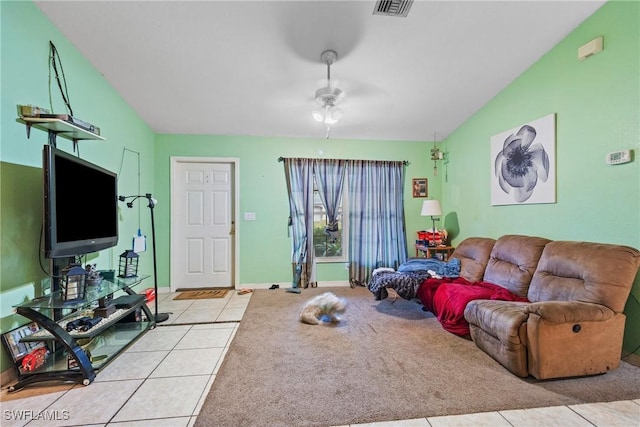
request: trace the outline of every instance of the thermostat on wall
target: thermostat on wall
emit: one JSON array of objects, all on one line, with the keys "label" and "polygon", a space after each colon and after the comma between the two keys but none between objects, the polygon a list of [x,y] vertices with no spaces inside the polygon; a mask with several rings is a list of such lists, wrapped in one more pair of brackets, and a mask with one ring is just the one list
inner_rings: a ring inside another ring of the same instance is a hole
[{"label": "thermostat on wall", "polygon": [[632,161],[632,150],[624,150],[620,151],[612,152],[606,155],[606,163],[608,164],[615,165],[620,164],[627,163]]}]

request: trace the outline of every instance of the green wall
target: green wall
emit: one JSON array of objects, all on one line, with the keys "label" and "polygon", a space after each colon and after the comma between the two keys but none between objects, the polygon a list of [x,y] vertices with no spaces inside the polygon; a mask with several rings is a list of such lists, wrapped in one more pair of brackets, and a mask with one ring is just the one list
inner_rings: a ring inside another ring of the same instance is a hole
[{"label": "green wall", "polygon": [[[285,283],[291,281],[290,240],[287,234],[288,202],[283,163],[276,161],[280,157],[299,157],[392,160],[409,160],[405,176],[405,212],[407,223],[407,239],[410,243],[415,241],[415,231],[429,228],[426,220],[419,216],[422,200],[411,196],[411,178],[428,178],[430,197],[440,198],[440,177],[433,177],[432,163],[428,160],[430,145],[426,142],[342,140],[251,137],[247,136],[214,136],[158,135],[156,139],[156,187],[159,200],[168,201],[157,205],[157,222],[165,225],[158,228],[158,274],[160,283],[169,284],[170,208],[170,157],[227,157],[239,159],[239,222],[236,228],[239,238],[240,284],[270,283]],[[318,282],[349,281],[343,263],[317,265]],[[242,212],[255,212],[257,221],[242,221]]]},{"label": "green wall", "polygon": [[[443,184],[443,200],[447,218],[456,218],[460,231],[457,241],[470,236],[498,237],[504,234],[530,234],[555,239],[607,242],[640,248],[640,85],[640,4],[636,2],[609,2],[550,51],[447,138],[446,145],[449,155],[448,179]],[[491,136],[544,116],[556,112],[556,200],[555,204],[491,206],[490,180],[492,168],[490,153]],[[636,278],[630,301],[625,312],[628,316],[625,348],[631,350],[640,346],[640,334],[637,326],[640,322],[640,279]],[[577,48],[599,36],[604,36],[604,51],[582,62],[577,60]],[[614,166],[605,164],[605,153],[632,148],[635,152],[635,162]]]},{"label": "green wall", "polygon": [[[115,172],[121,171],[118,182],[120,194],[136,194],[138,190],[137,156],[128,151],[123,157],[124,148],[140,153],[141,166],[140,179],[142,192],[154,192],[154,133],[122,99],[95,68],[90,64],[30,1],[13,2],[1,1],[0,5],[1,87],[0,114],[0,256],[0,331],[4,332],[26,323],[26,319],[13,313],[12,305],[41,294],[46,275],[39,266],[38,257],[41,252],[39,242],[42,217],[42,148],[47,142],[47,133],[33,129],[28,140],[25,126],[17,121],[16,104],[31,104],[50,109],[48,77],[49,40],[55,44],[63,64],[70,100],[75,116],[99,126],[106,141],[79,141],[79,151],[83,158]],[[138,227],[138,211],[125,208],[120,211],[120,239],[118,247],[91,255],[88,259],[101,269],[118,268],[118,254],[131,246],[131,237]],[[67,113],[57,86],[51,87],[53,112]],[[140,223],[144,230],[150,229],[150,217],[144,204]],[[72,152],[72,142],[58,138],[58,148]],[[0,361],[0,371],[10,366],[3,348]],[[79,199],[85,199],[89,212],[93,195],[79,195]],[[151,266],[150,253],[144,253],[141,262]],[[48,270],[48,261],[43,259],[43,267]]]}]

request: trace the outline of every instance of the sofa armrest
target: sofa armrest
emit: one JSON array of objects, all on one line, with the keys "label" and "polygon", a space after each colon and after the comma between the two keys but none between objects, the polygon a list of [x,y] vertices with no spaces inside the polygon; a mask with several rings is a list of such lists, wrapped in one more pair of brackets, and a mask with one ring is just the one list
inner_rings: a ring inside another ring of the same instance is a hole
[{"label": "sofa armrest", "polygon": [[615,312],[603,305],[578,301],[547,301],[532,303],[527,306],[525,311],[530,314],[535,314],[547,321],[553,323],[567,323],[587,321],[602,321],[610,319],[615,316]]}]

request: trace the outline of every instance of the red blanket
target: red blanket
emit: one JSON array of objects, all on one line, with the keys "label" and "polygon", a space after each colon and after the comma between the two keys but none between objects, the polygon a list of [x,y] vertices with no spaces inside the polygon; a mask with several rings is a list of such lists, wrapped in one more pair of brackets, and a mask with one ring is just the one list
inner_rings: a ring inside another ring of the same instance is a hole
[{"label": "red blanket", "polygon": [[452,279],[435,279],[431,278],[424,281],[417,291],[417,295],[427,310],[432,312],[440,322],[444,329],[454,334],[462,336],[469,335],[469,326],[464,317],[464,311],[468,302],[479,299],[483,299],[527,302],[526,298],[513,294],[501,286],[486,282],[478,282],[472,283],[462,278]]},{"label": "red blanket", "polygon": [[426,310],[435,314],[433,302],[434,300],[434,296],[437,290],[442,284],[449,283],[454,283],[459,284],[470,285],[472,283],[460,277],[456,278],[443,278],[441,279],[429,278],[423,281],[416,292],[416,297],[420,299]]}]

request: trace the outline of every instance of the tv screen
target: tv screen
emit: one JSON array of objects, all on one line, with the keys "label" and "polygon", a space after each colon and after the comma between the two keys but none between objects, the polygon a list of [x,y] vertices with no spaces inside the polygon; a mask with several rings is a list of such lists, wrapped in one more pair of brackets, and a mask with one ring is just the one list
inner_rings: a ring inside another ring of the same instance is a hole
[{"label": "tv screen", "polygon": [[45,258],[71,257],[93,252],[114,246],[118,243],[117,184],[117,175],[112,172],[50,145],[45,145],[43,152],[44,194],[44,216]]}]

